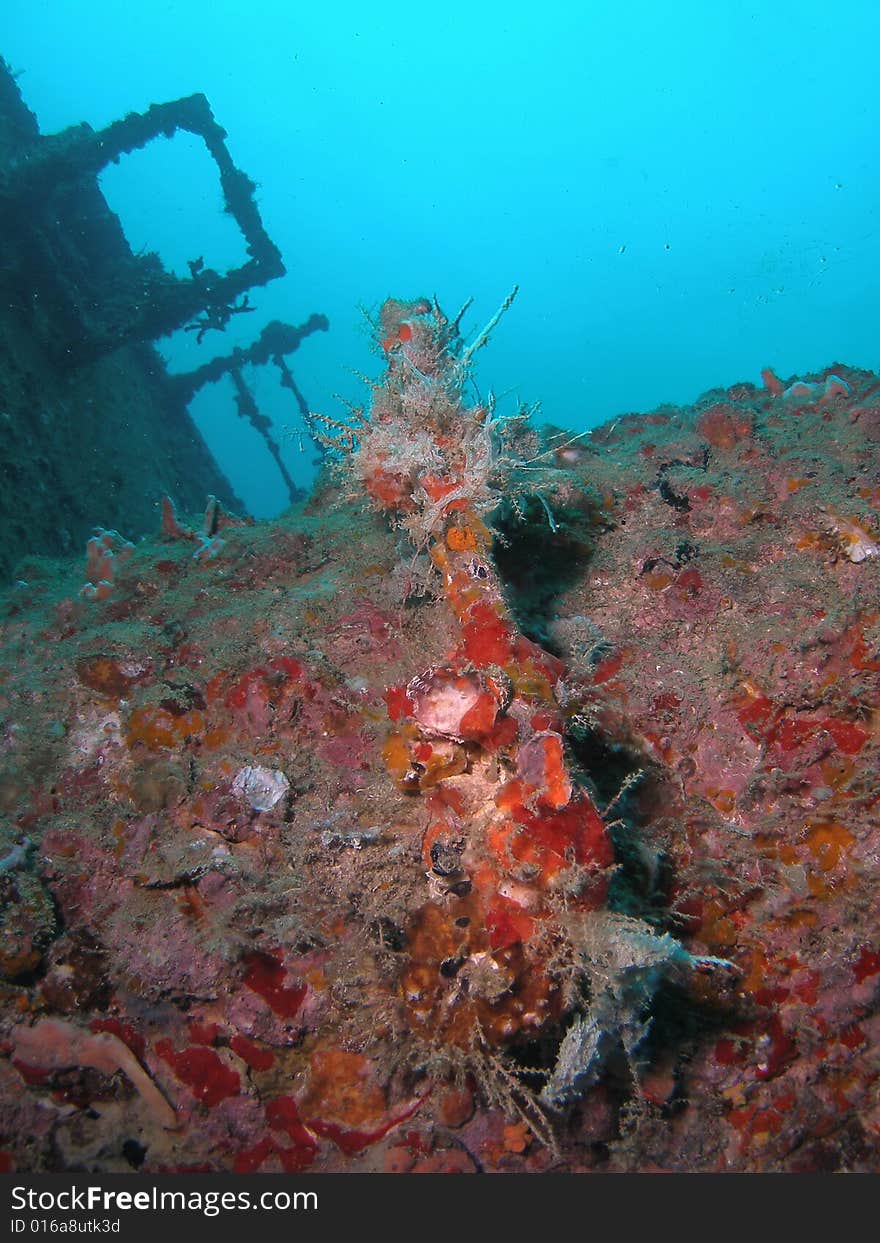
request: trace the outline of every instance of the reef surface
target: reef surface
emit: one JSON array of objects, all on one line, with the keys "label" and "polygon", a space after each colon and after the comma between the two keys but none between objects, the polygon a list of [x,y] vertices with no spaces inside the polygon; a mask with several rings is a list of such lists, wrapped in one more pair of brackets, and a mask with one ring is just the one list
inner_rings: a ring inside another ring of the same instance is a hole
[{"label": "reef surface", "polygon": [[[327,472],[307,504],[270,523],[235,522],[213,502],[200,530],[165,504],[157,536],[131,546],[113,531],[97,534],[84,561],[26,560],[2,602],[0,694],[0,1169],[36,1171],[864,1171],[878,1168],[878,820],[880,379],[837,365],[813,377],[709,392],[693,406],[625,416],[579,440],[533,428],[542,493],[443,508],[453,489],[434,479],[435,527],[414,544],[384,514],[397,487],[371,467],[364,497]],[[382,327],[391,383],[404,346],[413,351],[428,308],[403,303]],[[477,584],[466,600],[453,582],[458,564]]]}]

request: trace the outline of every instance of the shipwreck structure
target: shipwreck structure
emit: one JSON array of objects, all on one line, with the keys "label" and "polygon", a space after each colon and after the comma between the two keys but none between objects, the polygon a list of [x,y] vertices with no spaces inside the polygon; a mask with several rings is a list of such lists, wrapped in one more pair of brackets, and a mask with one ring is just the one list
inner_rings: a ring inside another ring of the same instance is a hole
[{"label": "shipwreck structure", "polygon": [[[13,74],[0,59],[0,484],[0,576],[7,577],[24,554],[60,555],[83,547],[96,521],[134,536],[156,529],[160,495],[168,492],[184,510],[201,509],[209,492],[229,507],[242,508],[189,415],[186,406],[202,383],[230,374],[238,410],[266,441],[294,501],[299,494],[272,437],[270,421],[258,409],[241,371],[244,365],[274,364],[301,409],[305,403],[286,359],[308,334],[328,327],[325,317],[314,314],[301,326],[269,324],[249,350],[237,350],[225,361],[178,378],[170,377],[152,342],[184,327],[199,333],[224,328],[234,315],[253,310],[247,292],[285,274],[281,254],[262,224],[251,179],[232,162],[222,130],[202,93],[154,106],[97,130],[84,123],[45,137],[22,99]],[[96,181],[103,168],[160,137],[171,137],[180,130],[200,137],[217,168],[224,206],[242,233],[248,258],[241,265],[221,274],[194,258],[188,279],[167,272],[155,254],[133,254]]]}]

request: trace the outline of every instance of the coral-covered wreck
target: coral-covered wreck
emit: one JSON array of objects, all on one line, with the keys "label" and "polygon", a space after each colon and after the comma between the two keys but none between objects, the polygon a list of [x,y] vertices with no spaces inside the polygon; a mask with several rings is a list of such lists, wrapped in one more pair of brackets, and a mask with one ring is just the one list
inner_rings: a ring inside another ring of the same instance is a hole
[{"label": "coral-covered wreck", "polygon": [[471,362],[496,320],[468,346],[434,301],[387,301],[378,316],[377,342],[386,364],[367,411],[313,423],[335,463],[309,502],[272,524],[238,522],[212,501],[199,532],[165,503],[161,533],[136,545],[102,530],[90,544],[86,565],[29,559],[3,601],[0,688],[0,975],[0,1160],[7,1169],[326,1171],[868,1170],[877,1168],[880,953],[876,905],[880,635],[878,556],[880,379],[842,367],[785,386],[776,376],[705,395],[693,409],[663,408],[572,438],[468,398]]}]

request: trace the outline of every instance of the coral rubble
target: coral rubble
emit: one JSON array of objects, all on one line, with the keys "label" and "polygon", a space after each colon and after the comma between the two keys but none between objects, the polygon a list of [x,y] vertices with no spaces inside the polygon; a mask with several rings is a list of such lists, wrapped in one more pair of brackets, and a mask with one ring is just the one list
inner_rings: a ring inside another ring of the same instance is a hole
[{"label": "coral rubble", "polygon": [[338,451],[341,481],[327,472],[310,502],[271,524],[241,525],[211,507],[201,536],[166,505],[161,533],[130,548],[103,532],[83,565],[29,560],[3,602],[0,688],[1,1160],[7,1169],[282,1170],[867,1170],[877,1168],[880,950],[876,922],[878,708],[880,704],[876,451],[880,435],[880,380],[848,368],[707,394],[692,408],[626,416],[575,441],[465,398],[472,352],[434,302],[386,302],[377,325],[385,366],[367,411],[322,430]]}]

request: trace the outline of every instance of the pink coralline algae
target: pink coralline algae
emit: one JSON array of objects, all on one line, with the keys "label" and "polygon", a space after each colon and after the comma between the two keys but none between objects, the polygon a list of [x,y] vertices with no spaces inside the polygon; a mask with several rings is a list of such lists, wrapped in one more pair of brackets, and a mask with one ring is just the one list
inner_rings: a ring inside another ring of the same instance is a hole
[{"label": "pink coralline algae", "polygon": [[776,376],[709,392],[693,406],[625,416],[578,439],[466,397],[470,364],[499,319],[468,343],[432,299],[386,301],[375,325],[381,370],[364,411],[316,422],[331,460],[310,502],[273,523],[238,525],[210,505],[207,519],[184,520],[165,504],[161,532],[133,547],[109,531],[94,537],[83,596],[81,562],[34,574],[2,598],[0,700],[0,1168],[173,1171],[876,1171],[880,955],[875,913],[880,755],[880,478],[880,378],[838,364],[805,378]]},{"label": "pink coralline algae", "polygon": [[177,1123],[176,1113],[131,1051],[117,1036],[108,1031],[100,1031],[94,1034],[73,1024],[50,1019],[45,1019],[32,1026],[22,1023],[12,1029],[12,1062],[21,1069],[26,1079],[75,1067],[88,1067],[110,1075],[120,1070],[140,1094],[145,1103],[163,1127],[174,1129]]}]

